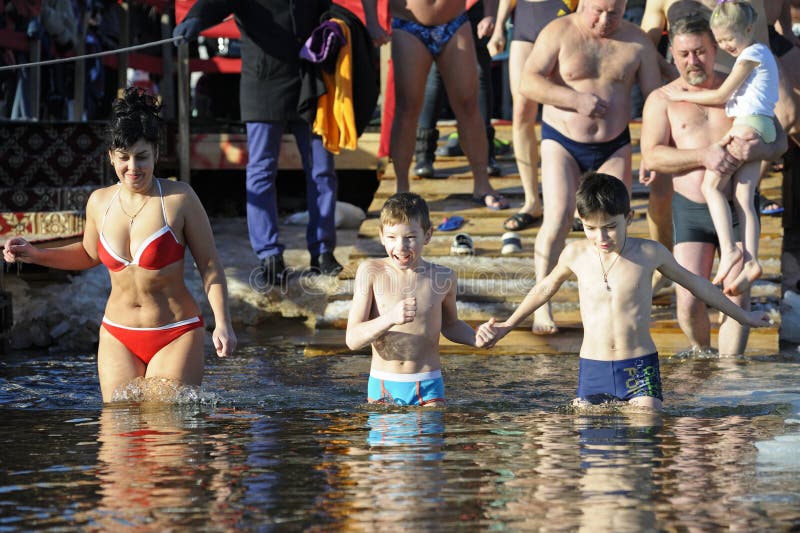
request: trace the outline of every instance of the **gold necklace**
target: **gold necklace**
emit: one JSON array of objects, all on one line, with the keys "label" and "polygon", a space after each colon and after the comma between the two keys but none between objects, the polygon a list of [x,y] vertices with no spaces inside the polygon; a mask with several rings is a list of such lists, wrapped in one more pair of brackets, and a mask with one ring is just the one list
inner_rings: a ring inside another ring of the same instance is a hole
[{"label": "gold necklace", "polygon": [[602,257],[598,249],[598,257],[603,275],[603,280],[606,286],[606,290],[610,292],[611,288],[608,283],[608,276],[611,270],[617,261],[624,251],[625,246],[627,241],[627,235],[624,241],[623,240],[623,245],[620,251],[616,257],[612,261],[608,269],[606,270],[603,264]]},{"label": "gold necklace", "polygon": [[[139,215],[150,198],[149,194],[147,197],[141,205],[133,215],[129,214],[124,207],[122,201],[121,196],[122,195],[118,196],[119,202],[120,207],[123,213],[130,219],[130,223],[129,227],[132,227],[135,218]],[[148,192],[149,193],[149,189]]]}]

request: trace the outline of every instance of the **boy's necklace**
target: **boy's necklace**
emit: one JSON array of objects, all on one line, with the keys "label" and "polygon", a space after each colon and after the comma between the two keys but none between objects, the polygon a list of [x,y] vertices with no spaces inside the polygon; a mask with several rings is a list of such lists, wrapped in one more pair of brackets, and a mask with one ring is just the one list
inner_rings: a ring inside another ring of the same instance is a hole
[{"label": "boy's necklace", "polygon": [[603,280],[606,286],[606,290],[610,292],[611,288],[608,282],[608,276],[611,270],[617,261],[624,251],[625,246],[627,241],[627,235],[623,241],[623,245],[618,254],[612,261],[610,265],[607,270],[605,268],[603,264],[602,257],[598,250],[598,257],[603,275]]}]

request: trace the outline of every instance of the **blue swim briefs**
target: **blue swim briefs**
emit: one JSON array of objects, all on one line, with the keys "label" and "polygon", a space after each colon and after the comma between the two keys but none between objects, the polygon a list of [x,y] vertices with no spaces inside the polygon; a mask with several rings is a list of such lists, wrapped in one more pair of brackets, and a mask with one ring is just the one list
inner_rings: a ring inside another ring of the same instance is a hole
[{"label": "blue swim briefs", "polygon": [[426,26],[414,21],[410,21],[395,17],[392,20],[392,28],[404,31],[413,35],[424,44],[434,58],[438,57],[446,45],[455,34],[461,26],[469,21],[466,12],[462,12],[459,16],[446,23],[434,26]]},{"label": "blue swim briefs", "polygon": [[627,401],[635,397],[648,396],[663,400],[658,354],[653,353],[644,356],[623,360],[616,360],[608,361],[580,358],[579,371],[578,398],[596,404],[611,400],[618,400]]},{"label": "blue swim briefs", "polygon": [[378,371],[373,369],[370,373],[368,384],[368,403],[385,403],[397,405],[418,405],[422,406],[435,402],[444,402],[444,383],[442,377],[441,370],[412,374],[402,374]]}]

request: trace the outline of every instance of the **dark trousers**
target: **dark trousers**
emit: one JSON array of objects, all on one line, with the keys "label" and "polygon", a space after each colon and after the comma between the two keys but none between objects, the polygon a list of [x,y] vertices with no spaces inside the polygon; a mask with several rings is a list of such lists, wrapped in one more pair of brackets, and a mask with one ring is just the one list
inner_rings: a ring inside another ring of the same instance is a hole
[{"label": "dark trousers", "polygon": [[322,138],[311,133],[308,123],[299,120],[284,122],[250,122],[246,123],[249,155],[246,171],[246,208],[249,236],[254,253],[261,259],[282,253],[285,247],[279,242],[278,229],[278,212],[276,182],[282,135],[286,129],[294,135],[301,158],[306,177],[309,218],[306,235],[308,249],[312,257],[327,252],[333,252],[336,244],[335,207],[337,192],[337,177],[335,172],[333,155],[324,148]]}]

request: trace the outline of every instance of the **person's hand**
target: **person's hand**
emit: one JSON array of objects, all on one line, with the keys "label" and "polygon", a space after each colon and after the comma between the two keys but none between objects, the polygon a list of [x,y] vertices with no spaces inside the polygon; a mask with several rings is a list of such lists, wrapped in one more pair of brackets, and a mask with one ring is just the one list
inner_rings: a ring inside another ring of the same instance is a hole
[{"label": "person's hand", "polygon": [[225,357],[233,354],[237,345],[237,338],[232,328],[228,325],[222,324],[224,325],[217,325],[212,334],[212,339],[216,352],[219,357]]},{"label": "person's hand", "polygon": [[661,89],[670,101],[684,101],[686,91],[683,89],[668,85]]},{"label": "person's hand", "polygon": [[740,136],[727,136],[722,142],[728,152],[735,158],[740,161],[747,161],[757,159],[752,152],[761,143],[761,138],[753,132]]},{"label": "person's hand", "polygon": [[376,23],[372,24],[368,23],[366,28],[373,43],[375,47],[379,47],[386,44],[390,41],[390,36],[380,25]]},{"label": "person's hand", "polygon": [[608,108],[608,102],[607,102],[593,93],[579,93],[576,105],[576,109],[578,113],[592,118],[603,118]]},{"label": "person's hand", "polygon": [[495,31],[492,35],[490,39],[487,44],[487,48],[489,52],[490,56],[494,56],[504,51],[507,43],[505,33],[502,31]]},{"label": "person's hand", "polygon": [[36,250],[37,249],[26,240],[20,237],[13,237],[5,242],[3,249],[3,258],[6,262],[11,263],[17,262],[30,263],[34,261],[32,257]]},{"label": "person's hand", "polygon": [[490,16],[486,16],[480,20],[476,28],[476,33],[478,38],[482,38],[487,37],[492,35],[495,27],[495,21],[494,17]]},{"label": "person's hand", "polygon": [[497,335],[497,331],[495,327],[496,321],[494,317],[492,317],[485,323],[479,326],[476,331],[476,339],[475,346],[479,348],[487,348],[494,345],[494,340]]},{"label": "person's hand", "polygon": [[[189,18],[186,18],[173,29],[173,38],[181,37],[185,41],[190,42],[196,40],[203,28],[202,27],[200,19],[197,17],[193,17]],[[177,46],[182,41],[178,41],[173,42]]]},{"label": "person's hand", "polygon": [[754,327],[767,327],[773,325],[774,323],[769,317],[768,313],[761,311],[746,311],[747,317],[747,325]]},{"label": "person's hand", "polygon": [[701,165],[708,170],[714,171],[722,176],[728,176],[734,173],[741,165],[741,161],[730,153],[726,147],[729,137],[727,137],[718,143],[712,144],[704,150]]},{"label": "person's hand", "polygon": [[416,297],[411,297],[398,301],[388,314],[394,325],[399,325],[414,321],[416,314]]},{"label": "person's hand", "polygon": [[640,160],[639,173],[639,182],[644,185],[648,186],[655,180],[657,176],[657,171],[649,170],[645,167],[644,160]]}]

